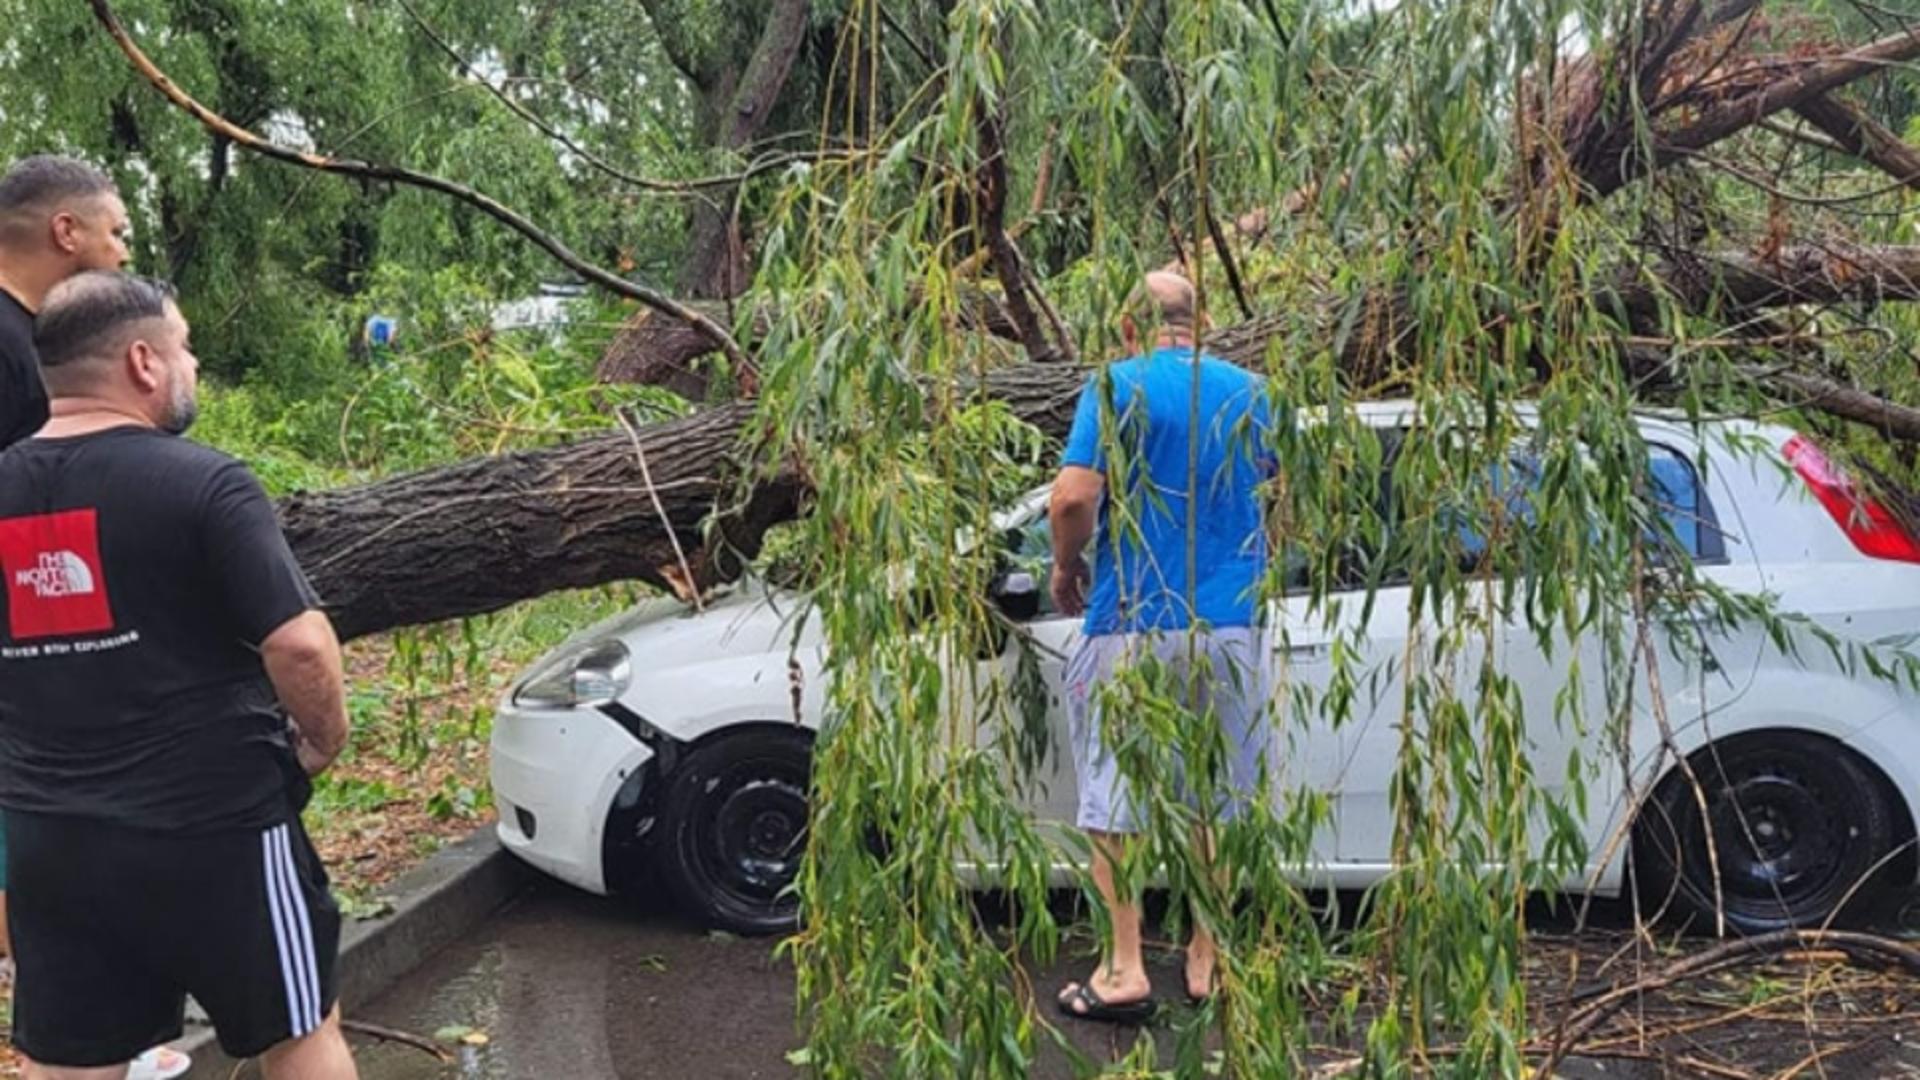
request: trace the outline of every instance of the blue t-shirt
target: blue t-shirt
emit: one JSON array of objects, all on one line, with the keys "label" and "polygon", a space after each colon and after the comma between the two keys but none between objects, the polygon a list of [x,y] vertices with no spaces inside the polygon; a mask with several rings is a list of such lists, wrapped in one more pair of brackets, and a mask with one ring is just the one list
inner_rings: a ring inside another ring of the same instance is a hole
[{"label": "blue t-shirt", "polygon": [[[1083,631],[1088,634],[1184,629],[1199,620],[1213,627],[1242,627],[1257,624],[1257,586],[1265,566],[1266,546],[1257,486],[1272,467],[1269,408],[1260,378],[1241,368],[1186,346],[1165,348],[1114,364],[1094,374],[1082,391],[1062,462],[1105,473],[1107,486],[1091,551],[1092,583]],[[1188,516],[1189,488],[1198,493],[1191,533]],[[1190,556],[1195,580],[1188,582]]]}]

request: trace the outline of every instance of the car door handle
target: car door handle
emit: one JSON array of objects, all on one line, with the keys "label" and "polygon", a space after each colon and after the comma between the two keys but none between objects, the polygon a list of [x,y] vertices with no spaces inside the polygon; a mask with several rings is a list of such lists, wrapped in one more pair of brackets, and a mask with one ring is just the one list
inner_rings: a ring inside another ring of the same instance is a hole
[{"label": "car door handle", "polygon": [[1326,642],[1306,644],[1292,644],[1281,647],[1275,651],[1286,656],[1289,660],[1301,662],[1314,662],[1327,659],[1330,655],[1330,647]]}]

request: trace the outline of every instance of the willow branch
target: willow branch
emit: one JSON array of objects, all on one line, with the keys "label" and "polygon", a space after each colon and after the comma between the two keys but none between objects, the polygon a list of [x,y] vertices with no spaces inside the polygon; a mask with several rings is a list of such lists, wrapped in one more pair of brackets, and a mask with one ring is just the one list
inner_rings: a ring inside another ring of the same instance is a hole
[{"label": "willow branch", "polygon": [[1920,190],[1920,151],[1854,106],[1830,96],[1822,96],[1802,102],[1795,107],[1796,112],[1828,135],[1850,155],[1870,164],[1907,186]]},{"label": "willow branch", "polygon": [[1758,91],[1706,109],[1687,125],[1660,137],[1656,157],[1658,165],[1670,164],[1691,150],[1704,149],[1780,111],[1792,109],[1836,89],[1876,73],[1893,64],[1920,57],[1920,29],[1910,29],[1847,52],[1806,62],[1797,73],[1777,80]]},{"label": "willow branch", "polygon": [[621,277],[578,256],[561,241],[509,207],[472,188],[444,178],[400,167],[304,152],[272,142],[210,110],[178,86],[138,47],[112,10],[109,0],[88,0],[96,18],[143,78],[170,102],[196,119],[205,129],[266,158],[327,173],[401,184],[441,193],[477,209],[524,236],[563,265],[594,285],[695,326],[742,372],[754,371],[753,365],[729,333],[712,320],[689,309],[661,293]]},{"label": "willow branch", "polygon": [[1760,127],[1790,140],[1821,151],[1846,156],[1853,156],[1847,148],[1836,142],[1800,127],[1770,119],[1761,122]]},{"label": "willow branch", "polygon": [[1201,201],[1204,220],[1215,251],[1219,256],[1230,287],[1243,318],[1254,318],[1255,311],[1249,297],[1235,257],[1208,198],[1203,194]]},{"label": "willow branch", "polygon": [[1887,436],[1910,442],[1920,442],[1920,409],[1890,401],[1875,394],[1822,377],[1795,371],[1772,371],[1748,367],[1740,369],[1742,374],[1752,379],[1778,397],[1794,396],[1793,406],[1812,409],[1872,427]]}]

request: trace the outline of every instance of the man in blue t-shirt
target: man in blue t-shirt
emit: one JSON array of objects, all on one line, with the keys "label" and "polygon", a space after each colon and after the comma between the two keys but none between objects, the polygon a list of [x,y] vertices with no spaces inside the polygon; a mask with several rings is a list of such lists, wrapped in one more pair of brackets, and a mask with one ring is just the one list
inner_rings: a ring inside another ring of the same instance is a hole
[{"label": "man in blue t-shirt", "polygon": [[[1081,395],[1049,506],[1055,556],[1051,590],[1058,611],[1085,614],[1084,639],[1065,670],[1065,687],[1079,795],[1077,823],[1094,841],[1093,878],[1111,916],[1112,940],[1095,974],[1062,990],[1058,1006],[1070,1016],[1129,1022],[1151,1013],[1150,988],[1142,956],[1138,899],[1119,896],[1114,875],[1128,836],[1139,831],[1141,814],[1112,751],[1128,736],[1123,725],[1104,722],[1102,687],[1127,669],[1150,665],[1169,675],[1188,714],[1220,735],[1224,775],[1195,785],[1218,792],[1214,812],[1230,816],[1257,785],[1266,748],[1264,671],[1259,639],[1258,585],[1265,568],[1266,542],[1258,485],[1273,470],[1268,403],[1259,377],[1199,349],[1195,289],[1177,273],[1150,273],[1121,323],[1130,357],[1094,374]],[[1200,1000],[1212,992],[1216,950],[1212,933],[1196,916],[1185,969],[1188,997]],[[1195,841],[1209,858],[1212,838],[1203,828]]]}]

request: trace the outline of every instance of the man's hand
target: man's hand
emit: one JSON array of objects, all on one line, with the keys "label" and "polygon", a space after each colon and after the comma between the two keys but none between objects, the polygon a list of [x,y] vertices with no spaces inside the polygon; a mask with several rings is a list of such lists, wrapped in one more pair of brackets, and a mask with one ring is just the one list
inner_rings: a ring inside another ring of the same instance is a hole
[{"label": "man's hand", "polygon": [[1077,558],[1066,564],[1055,563],[1051,577],[1050,587],[1053,604],[1056,611],[1066,616],[1078,616],[1084,613],[1086,584],[1090,575],[1084,560]]},{"label": "man's hand", "polygon": [[299,765],[306,774],[311,777],[317,776],[331,765],[335,757],[320,750],[300,733],[299,728],[290,725],[291,737]]}]

